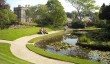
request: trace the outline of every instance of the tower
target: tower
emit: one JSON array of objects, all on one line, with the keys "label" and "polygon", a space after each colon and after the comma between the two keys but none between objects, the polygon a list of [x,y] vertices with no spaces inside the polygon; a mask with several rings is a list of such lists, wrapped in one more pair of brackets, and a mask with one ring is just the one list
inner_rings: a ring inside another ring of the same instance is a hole
[{"label": "tower", "polygon": [[29,5],[27,6],[26,4],[25,7],[21,6],[22,5],[17,5],[19,6],[14,8],[14,13],[17,15],[19,23],[20,22],[30,22],[31,21],[29,17],[26,16],[26,11],[29,7]]}]

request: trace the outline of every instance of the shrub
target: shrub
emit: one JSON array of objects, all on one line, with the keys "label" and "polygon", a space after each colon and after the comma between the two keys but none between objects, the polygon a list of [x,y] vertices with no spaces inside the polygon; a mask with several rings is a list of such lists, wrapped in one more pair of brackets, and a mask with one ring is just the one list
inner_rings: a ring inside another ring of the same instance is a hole
[{"label": "shrub", "polygon": [[85,23],[80,21],[74,21],[76,22],[72,22],[72,28],[85,28]]},{"label": "shrub", "polygon": [[93,31],[89,32],[88,36],[89,36],[91,40],[96,41],[105,42],[110,41],[110,31],[104,30],[95,30],[97,31]]},{"label": "shrub", "polygon": [[80,37],[79,42],[88,43],[90,43],[90,39],[88,38],[86,37],[88,36],[83,35],[85,36]]},{"label": "shrub", "polygon": [[95,24],[96,27],[101,28],[106,28],[106,22],[108,21],[104,20],[97,20],[97,22]]}]

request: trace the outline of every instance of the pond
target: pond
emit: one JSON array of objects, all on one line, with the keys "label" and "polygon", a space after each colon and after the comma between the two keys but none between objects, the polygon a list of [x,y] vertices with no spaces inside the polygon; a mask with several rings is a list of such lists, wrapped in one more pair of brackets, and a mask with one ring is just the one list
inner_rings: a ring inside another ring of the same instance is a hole
[{"label": "pond", "polygon": [[57,37],[53,37],[53,39],[45,40],[45,39],[36,43],[35,45],[49,52],[50,52],[63,55],[74,57],[76,57],[89,60],[97,62],[101,62],[105,64],[110,64],[110,52],[108,51],[93,50],[86,47],[87,48],[83,47],[83,48],[77,45],[76,44],[81,36],[73,35],[70,33],[71,34],[59,35],[55,36]]}]

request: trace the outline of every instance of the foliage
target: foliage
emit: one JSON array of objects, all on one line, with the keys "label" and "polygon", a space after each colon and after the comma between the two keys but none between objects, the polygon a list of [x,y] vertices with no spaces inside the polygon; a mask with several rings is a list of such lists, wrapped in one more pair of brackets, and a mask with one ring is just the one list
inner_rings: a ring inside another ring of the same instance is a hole
[{"label": "foliage", "polygon": [[29,7],[29,9],[25,10],[27,18],[28,17],[32,19],[30,20],[34,22],[36,19],[37,14],[36,13],[37,6],[33,6]]},{"label": "foliage", "polygon": [[3,29],[6,27],[8,27],[8,25],[16,21],[17,19],[17,17],[11,10],[7,9],[2,9],[4,10],[0,10],[0,28]]},{"label": "foliage", "polygon": [[6,3],[6,0],[0,0],[0,9],[6,9],[11,7]]},{"label": "foliage", "polygon": [[106,28],[107,24],[106,22],[108,21],[105,20],[98,20],[95,22],[95,26],[99,28]]},{"label": "foliage", "polygon": [[29,22],[19,22],[20,25],[31,26],[37,26],[37,24],[32,22],[33,23]]},{"label": "foliage", "polygon": [[69,18],[73,18],[74,17],[72,13],[68,12],[66,12],[67,17]]},{"label": "foliage", "polygon": [[85,23],[80,21],[73,21],[72,24],[72,28],[85,28]]},{"label": "foliage", "polygon": [[51,53],[44,50],[40,48],[36,47],[31,44],[27,44],[27,48],[32,51],[43,56],[54,59],[61,60],[69,62],[72,62],[78,64],[76,63],[81,64],[89,64],[87,63],[92,64],[101,64],[97,62],[88,61],[90,60],[85,60],[77,58],[70,57],[56,54]]},{"label": "foliage", "polygon": [[89,36],[91,40],[101,42],[106,42],[110,41],[109,38],[110,38],[110,34],[109,31],[102,29],[103,30],[98,30],[92,31],[87,35]]},{"label": "foliage", "polygon": [[26,9],[26,13],[29,17],[29,14],[32,19],[32,21],[36,22],[39,26],[44,26],[51,25],[58,26],[62,26],[66,21],[67,17],[63,7],[59,1],[57,0],[48,0],[47,4],[45,5],[38,4],[40,5],[30,7],[27,11]]},{"label": "foliage", "polygon": [[17,16],[9,9],[9,5],[5,3],[5,0],[1,0],[0,3],[0,28],[3,29],[7,27],[8,27],[9,23],[10,25],[11,23],[16,21],[17,20]]},{"label": "foliage", "polygon": [[1,64],[33,64],[24,60],[22,60],[14,56],[10,50],[10,44],[4,43],[0,43],[0,60]]},{"label": "foliage", "polygon": [[57,0],[48,0],[47,4],[46,4],[49,9],[49,11],[48,11],[50,15],[51,26],[52,25],[57,26],[61,26],[62,25],[66,22],[67,18],[66,14],[63,7],[59,1]]},{"label": "foliage", "polygon": [[100,19],[104,20],[108,20],[109,22],[110,18],[110,5],[107,5],[103,4],[100,9],[99,16]]},{"label": "foliage", "polygon": [[83,16],[84,15],[87,13],[91,16],[93,15],[90,15],[90,11],[91,12],[94,10],[98,9],[97,5],[96,7],[95,4],[95,0],[66,0],[72,4],[72,5],[77,11],[80,22],[82,18],[81,16],[82,16],[81,12],[84,12]]},{"label": "foliage", "polygon": [[90,43],[91,42],[89,38],[88,39],[86,35],[85,35],[79,38],[79,42],[84,43]]},{"label": "foliage", "polygon": [[37,8],[39,10],[36,11],[37,17],[38,18],[34,21],[41,26],[46,26],[50,24],[50,21],[49,16],[50,16],[48,12],[48,7],[45,5],[38,5]]},{"label": "foliage", "polygon": [[103,4],[100,9],[99,14],[99,18],[102,20],[107,20],[106,23],[107,23],[106,27],[109,31],[110,27],[110,5],[107,5]]}]

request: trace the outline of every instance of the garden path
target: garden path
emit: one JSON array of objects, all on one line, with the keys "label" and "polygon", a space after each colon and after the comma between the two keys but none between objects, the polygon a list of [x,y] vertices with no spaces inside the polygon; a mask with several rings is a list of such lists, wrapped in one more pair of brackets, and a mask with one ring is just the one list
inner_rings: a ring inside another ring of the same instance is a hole
[{"label": "garden path", "polygon": [[11,43],[13,41],[1,40],[0,39],[0,43]]},{"label": "garden path", "polygon": [[[28,44],[28,41],[36,37],[42,36],[44,35],[34,34],[36,35],[26,36],[22,37],[13,41],[10,41],[0,40],[0,42],[7,42],[11,43],[11,47],[10,48],[12,53],[17,57],[27,61],[31,62],[35,64],[75,64],[73,63],[67,62],[53,59],[47,58],[33,52],[28,49],[27,50],[26,44]],[[49,32],[49,34],[59,32],[57,31],[51,31],[53,32]]]}]

